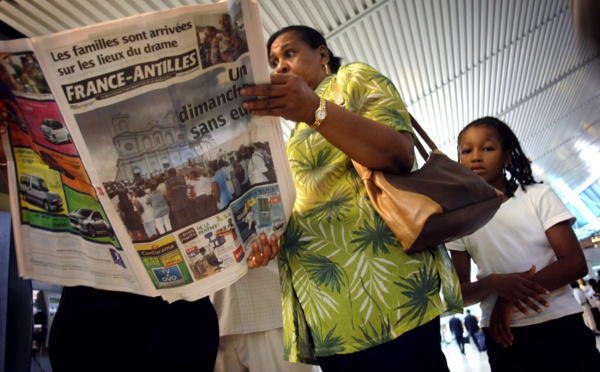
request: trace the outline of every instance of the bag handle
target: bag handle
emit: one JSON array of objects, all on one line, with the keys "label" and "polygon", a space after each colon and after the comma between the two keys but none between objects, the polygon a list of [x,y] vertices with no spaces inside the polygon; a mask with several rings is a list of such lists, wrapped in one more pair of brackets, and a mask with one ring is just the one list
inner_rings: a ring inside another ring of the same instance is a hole
[{"label": "bag handle", "polygon": [[[419,135],[423,140],[429,147],[431,151],[439,149],[433,141],[413,116],[410,112],[409,114],[413,128]],[[417,137],[415,140],[415,145],[420,153],[424,160],[427,160],[429,156],[429,152],[425,149],[422,143],[421,143]]]},{"label": "bag handle", "polygon": [[[439,149],[436,145],[425,131],[413,116],[413,115],[409,113],[411,124],[414,130],[418,133],[421,138],[429,147],[431,151]],[[340,106],[344,107],[345,103],[341,94],[339,87],[337,83],[337,76],[334,83],[335,84],[334,89],[334,102]],[[427,151],[419,139],[419,138],[415,136],[415,146],[422,157],[426,161],[429,157],[429,151]]]}]

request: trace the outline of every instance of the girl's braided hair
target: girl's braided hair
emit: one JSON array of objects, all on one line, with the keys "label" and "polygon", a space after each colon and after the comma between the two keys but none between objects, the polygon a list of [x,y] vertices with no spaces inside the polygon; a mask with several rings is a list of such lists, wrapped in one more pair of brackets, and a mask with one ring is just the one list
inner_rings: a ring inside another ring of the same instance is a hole
[{"label": "girl's braided hair", "polygon": [[[505,185],[507,190],[506,195],[512,198],[519,185],[525,192],[526,186],[538,182],[533,179],[531,165],[531,161],[526,157],[516,136],[509,126],[502,121],[494,117],[483,117],[473,121],[463,128],[459,134],[457,142],[460,144],[463,133],[471,127],[486,126],[496,131],[500,139],[503,153],[509,152],[511,160],[503,172]],[[510,178],[507,174],[506,169],[510,174]],[[459,159],[460,157],[460,149],[459,151]]]}]

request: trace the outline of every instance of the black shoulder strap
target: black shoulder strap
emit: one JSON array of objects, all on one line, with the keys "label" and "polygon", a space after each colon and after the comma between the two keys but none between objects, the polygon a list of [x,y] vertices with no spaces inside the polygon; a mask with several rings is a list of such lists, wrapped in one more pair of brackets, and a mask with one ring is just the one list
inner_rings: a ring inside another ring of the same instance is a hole
[{"label": "black shoulder strap", "polygon": [[[425,131],[413,116],[413,115],[409,113],[412,125],[414,129],[419,135],[424,142],[428,145],[431,151],[438,149],[438,148]],[[429,156],[429,152],[425,149],[422,143],[417,138],[415,142],[415,146],[416,146],[419,152],[424,159],[427,160]]]}]

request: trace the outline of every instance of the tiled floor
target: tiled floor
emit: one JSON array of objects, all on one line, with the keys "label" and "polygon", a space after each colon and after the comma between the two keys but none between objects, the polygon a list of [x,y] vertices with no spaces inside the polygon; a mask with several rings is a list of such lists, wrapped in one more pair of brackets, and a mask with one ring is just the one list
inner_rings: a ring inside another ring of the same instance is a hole
[{"label": "tiled floor", "polygon": [[470,344],[465,344],[465,355],[461,354],[458,346],[454,340],[452,343],[442,343],[442,349],[446,357],[450,371],[453,372],[491,372],[490,367],[488,362],[487,353],[478,351],[472,340],[470,338]]}]

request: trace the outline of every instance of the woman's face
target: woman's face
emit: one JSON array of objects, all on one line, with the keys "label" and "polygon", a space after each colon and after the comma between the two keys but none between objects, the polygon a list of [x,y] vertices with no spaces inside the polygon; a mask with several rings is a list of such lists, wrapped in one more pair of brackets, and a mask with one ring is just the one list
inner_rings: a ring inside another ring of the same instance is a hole
[{"label": "woman's face", "polygon": [[299,76],[314,90],[326,76],[323,64],[327,63],[329,59],[329,55],[325,46],[321,46],[317,49],[313,49],[299,38],[294,31],[284,33],[275,39],[270,48],[269,61],[275,73],[292,73]]}]

